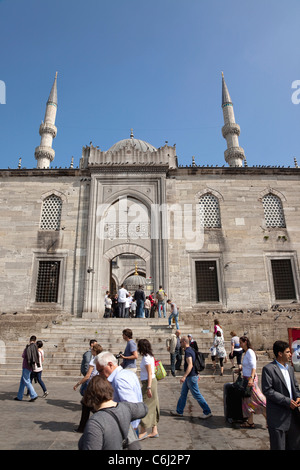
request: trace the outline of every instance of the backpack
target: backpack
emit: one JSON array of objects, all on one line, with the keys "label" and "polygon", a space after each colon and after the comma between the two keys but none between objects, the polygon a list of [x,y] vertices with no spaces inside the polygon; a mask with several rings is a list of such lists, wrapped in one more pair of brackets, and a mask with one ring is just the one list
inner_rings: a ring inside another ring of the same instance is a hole
[{"label": "backpack", "polygon": [[195,355],[195,361],[193,365],[194,365],[195,372],[198,374],[205,369],[205,359],[204,354],[199,351],[195,351],[194,349]]},{"label": "backpack", "polygon": [[163,301],[164,299],[165,294],[163,290],[159,290],[156,295],[156,299],[160,301]]}]

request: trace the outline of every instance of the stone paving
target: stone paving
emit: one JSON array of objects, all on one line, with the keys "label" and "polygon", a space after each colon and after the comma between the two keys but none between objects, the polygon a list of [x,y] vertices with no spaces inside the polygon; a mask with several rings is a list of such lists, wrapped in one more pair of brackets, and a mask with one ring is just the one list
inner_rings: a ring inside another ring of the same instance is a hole
[{"label": "stone paving", "polygon": [[[158,427],[159,433],[159,438],[142,440],[142,450],[155,451],[238,450],[269,450],[269,440],[265,420],[261,415],[255,416],[254,421],[256,425],[256,429],[240,429],[238,425],[232,426],[225,421],[223,406],[223,383],[208,378],[200,379],[199,388],[212,410],[213,416],[206,420],[201,420],[197,417],[203,412],[191,395],[188,399],[183,419],[170,416],[170,410],[174,410],[180,393],[181,386],[179,377],[168,376],[159,383],[159,392],[161,415]],[[26,396],[22,402],[15,401],[19,384],[14,380],[1,381],[0,388],[0,414],[1,418],[0,443],[0,450],[77,450],[77,446],[80,435],[72,431],[78,425],[81,413],[80,396],[78,391],[74,391],[72,382],[61,382],[45,380],[49,393],[48,398],[41,398],[42,391],[39,385],[34,385],[39,397],[35,402],[29,402]]]}]

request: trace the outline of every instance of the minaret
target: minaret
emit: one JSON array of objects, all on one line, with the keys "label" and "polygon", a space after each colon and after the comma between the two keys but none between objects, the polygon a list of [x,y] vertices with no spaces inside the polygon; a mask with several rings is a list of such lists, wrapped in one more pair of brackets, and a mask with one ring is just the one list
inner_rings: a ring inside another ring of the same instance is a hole
[{"label": "minaret", "polygon": [[57,108],[57,71],[55,77],[55,78],[47,103],[46,108],[45,117],[40,126],[39,131],[41,138],[40,146],[35,149],[35,157],[37,160],[37,168],[49,168],[50,164],[53,160],[55,155],[55,151],[52,148],[53,139],[56,137],[57,132],[57,128],[55,127],[55,123]]},{"label": "minaret", "polygon": [[223,71],[222,74],[222,105],[224,121],[224,125],[222,128],[222,136],[226,139],[227,143],[227,149],[224,153],[225,161],[232,167],[238,166],[239,167],[243,166],[243,161],[245,158],[244,150],[239,146],[239,142],[238,138],[240,134],[240,127],[235,121],[233,106],[225,81]]}]

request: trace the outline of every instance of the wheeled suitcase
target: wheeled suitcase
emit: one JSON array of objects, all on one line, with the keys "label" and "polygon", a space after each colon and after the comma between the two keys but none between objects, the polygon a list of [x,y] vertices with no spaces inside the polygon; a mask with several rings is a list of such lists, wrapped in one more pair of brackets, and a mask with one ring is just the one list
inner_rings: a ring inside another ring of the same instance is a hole
[{"label": "wheeled suitcase", "polygon": [[224,411],[224,416],[226,421],[230,423],[243,421],[242,406],[242,398],[240,393],[233,385],[233,383],[225,383],[223,389]]}]

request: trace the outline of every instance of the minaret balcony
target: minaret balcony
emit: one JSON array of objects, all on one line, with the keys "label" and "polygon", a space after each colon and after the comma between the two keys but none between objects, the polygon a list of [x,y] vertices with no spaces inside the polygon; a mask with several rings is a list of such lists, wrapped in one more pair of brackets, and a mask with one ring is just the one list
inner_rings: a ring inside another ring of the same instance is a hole
[{"label": "minaret balcony", "polygon": [[57,127],[50,123],[45,122],[47,123],[42,122],[40,126],[39,131],[40,136],[41,136],[46,133],[51,135],[53,139],[56,137],[57,133]]},{"label": "minaret balcony", "polygon": [[35,157],[37,160],[41,158],[46,158],[50,160],[51,162],[53,161],[55,156],[55,152],[51,147],[39,146],[35,148]]},{"label": "minaret balcony", "polygon": [[238,136],[240,135],[240,127],[238,124],[234,123],[226,123],[222,128],[222,134],[225,139],[228,134],[234,134]]},{"label": "minaret balcony", "polygon": [[224,153],[225,161],[231,166],[242,166],[242,163],[245,158],[245,156],[244,149],[240,147],[231,147],[224,151]]}]

